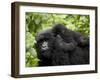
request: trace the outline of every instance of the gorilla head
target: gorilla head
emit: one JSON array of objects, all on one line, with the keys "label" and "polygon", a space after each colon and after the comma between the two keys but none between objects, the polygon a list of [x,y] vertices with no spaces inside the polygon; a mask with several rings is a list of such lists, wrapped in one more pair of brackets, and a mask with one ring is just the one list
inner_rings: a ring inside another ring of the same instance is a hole
[{"label": "gorilla head", "polygon": [[54,37],[52,31],[51,33],[51,29],[48,29],[48,30],[40,32],[37,34],[36,38],[38,51],[41,53],[39,54],[45,58],[48,58],[49,59],[51,55],[50,53],[51,53],[53,47]]},{"label": "gorilla head", "polygon": [[57,24],[53,27],[52,31],[55,35],[55,36],[59,34],[61,35],[61,34],[65,32],[67,28],[63,25],[61,24]]}]

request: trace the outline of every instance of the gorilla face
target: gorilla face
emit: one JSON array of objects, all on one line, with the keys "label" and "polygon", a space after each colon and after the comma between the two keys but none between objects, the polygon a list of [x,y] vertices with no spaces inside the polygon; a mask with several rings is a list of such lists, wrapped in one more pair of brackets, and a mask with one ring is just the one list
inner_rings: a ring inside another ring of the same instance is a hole
[{"label": "gorilla face", "polygon": [[52,42],[48,37],[48,39],[44,37],[44,38],[38,41],[37,44],[38,42],[38,47],[39,47],[41,51],[45,51],[50,49],[51,45],[51,41]]},{"label": "gorilla face", "polygon": [[37,47],[39,52],[39,56],[40,55],[45,58],[50,58],[52,52],[54,40],[54,36],[50,33],[46,33],[48,32],[41,34],[40,36],[40,33],[38,37],[37,35]]}]

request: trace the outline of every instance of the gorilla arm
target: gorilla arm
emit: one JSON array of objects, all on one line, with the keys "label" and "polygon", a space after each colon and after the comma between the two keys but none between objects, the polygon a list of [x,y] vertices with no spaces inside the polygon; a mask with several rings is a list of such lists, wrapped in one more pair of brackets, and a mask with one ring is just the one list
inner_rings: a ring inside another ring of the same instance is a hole
[{"label": "gorilla arm", "polygon": [[56,41],[55,45],[61,49],[63,49],[65,51],[71,51],[75,49],[77,45],[77,44],[73,39],[73,42],[68,43],[64,42],[60,35],[57,35],[56,40]]}]

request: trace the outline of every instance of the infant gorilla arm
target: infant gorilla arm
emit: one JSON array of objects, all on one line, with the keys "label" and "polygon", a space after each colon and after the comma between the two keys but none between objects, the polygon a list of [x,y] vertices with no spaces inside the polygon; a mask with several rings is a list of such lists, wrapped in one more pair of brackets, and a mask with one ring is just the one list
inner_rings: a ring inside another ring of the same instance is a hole
[{"label": "infant gorilla arm", "polygon": [[74,42],[67,43],[62,39],[60,35],[57,35],[55,39],[57,39],[55,41],[55,45],[59,47],[61,49],[65,51],[71,51],[75,49],[77,45],[77,43],[76,42],[72,43]]},{"label": "infant gorilla arm", "polygon": [[56,37],[56,35],[60,35],[61,36],[63,40],[65,40],[66,43],[71,43],[69,42],[76,43],[77,43],[77,45],[81,46],[81,47],[89,45],[89,38],[85,37],[79,33],[68,29],[63,25],[62,24],[58,24],[54,26],[52,30],[55,35]]}]

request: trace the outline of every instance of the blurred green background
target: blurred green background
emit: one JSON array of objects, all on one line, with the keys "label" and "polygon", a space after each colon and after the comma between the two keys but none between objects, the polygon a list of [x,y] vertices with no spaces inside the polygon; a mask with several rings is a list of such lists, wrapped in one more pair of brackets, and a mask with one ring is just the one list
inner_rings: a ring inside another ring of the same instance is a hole
[{"label": "blurred green background", "polygon": [[35,38],[36,35],[39,31],[44,30],[50,28],[55,24],[60,23],[64,25],[68,28],[75,31],[79,32],[84,35],[87,36],[89,36],[89,26],[90,20],[89,15],[85,15],[71,14],[62,14],[42,13],[26,12],[25,18],[26,20],[26,36],[25,34],[26,38],[25,36],[26,43],[24,44],[26,44],[25,48],[26,46],[26,50],[25,61],[26,59],[25,66],[28,67],[33,67],[38,66],[38,63],[39,59],[37,57],[37,53],[35,47],[34,43],[35,44],[36,43]]}]

